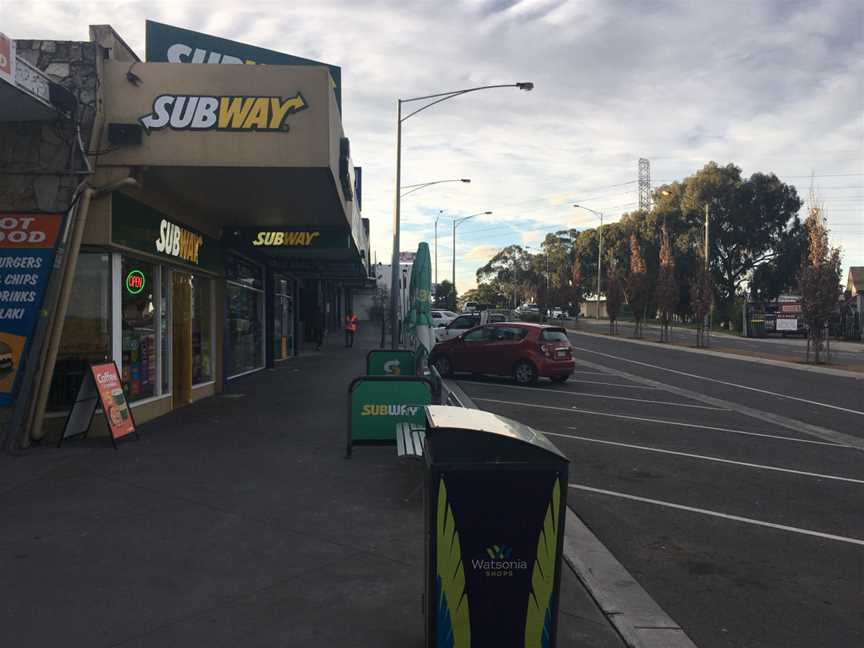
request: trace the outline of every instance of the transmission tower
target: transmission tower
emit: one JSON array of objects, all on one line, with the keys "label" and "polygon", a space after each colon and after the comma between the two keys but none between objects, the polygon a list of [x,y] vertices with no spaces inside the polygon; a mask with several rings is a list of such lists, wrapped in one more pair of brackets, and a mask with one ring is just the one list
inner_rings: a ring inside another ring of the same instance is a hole
[{"label": "transmission tower", "polygon": [[651,208],[651,191],[650,168],[650,163],[648,159],[643,158],[639,158],[638,165],[639,212],[648,212]]}]

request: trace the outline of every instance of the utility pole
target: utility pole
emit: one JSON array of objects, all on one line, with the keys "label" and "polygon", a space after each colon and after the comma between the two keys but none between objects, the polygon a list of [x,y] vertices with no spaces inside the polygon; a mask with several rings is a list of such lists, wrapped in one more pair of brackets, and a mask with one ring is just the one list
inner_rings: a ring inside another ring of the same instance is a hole
[{"label": "utility pole", "polygon": [[600,216],[600,226],[598,232],[598,267],[596,306],[596,316],[599,321],[600,318],[600,300],[602,264],[602,245],[603,237],[602,239],[603,225],[603,215],[601,211]]},{"label": "utility pole", "polygon": [[[709,205],[707,202],[704,207],[705,213],[704,251],[706,277],[710,277],[709,248]],[[706,342],[706,346],[710,346],[710,334],[712,322],[712,318],[713,298],[712,301],[712,307],[709,307],[708,316],[708,320],[705,338]],[[709,285],[713,286],[713,282],[709,281]]]},{"label": "utility pole", "polygon": [[438,284],[438,276],[437,272],[438,266],[438,258],[437,235],[437,229],[438,221],[443,214],[443,210],[439,210],[439,214],[436,218],[434,222],[434,242],[435,264],[435,279],[436,289]]}]

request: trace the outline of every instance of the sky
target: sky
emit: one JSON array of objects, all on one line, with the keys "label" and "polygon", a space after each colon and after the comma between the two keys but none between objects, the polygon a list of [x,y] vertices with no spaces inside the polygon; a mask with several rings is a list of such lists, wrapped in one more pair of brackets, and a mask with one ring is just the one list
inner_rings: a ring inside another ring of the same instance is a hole
[{"label": "sky", "polygon": [[363,166],[363,212],[371,221],[373,257],[386,264],[392,251],[396,100],[471,87],[532,80],[534,92],[506,88],[471,93],[431,108],[403,123],[402,185],[469,177],[472,183],[444,183],[415,192],[402,200],[402,250],[411,251],[425,239],[434,253],[434,220],[438,215],[438,279],[450,278],[452,218],[490,211],[460,225],[456,234],[457,289],[461,292],[475,286],[474,272],[501,248],[514,243],[538,247],[546,231],[596,226],[596,215],[571,207],[576,201],[606,214],[607,223],[637,206],[638,158],[650,159],[653,186],[682,179],[711,161],[737,164],[745,174],[774,172],[807,199],[813,189],[827,216],[833,245],[843,248],[844,276],[849,265],[864,265],[864,3],[847,0],[570,0],[477,0],[414,2],[407,0],[316,0],[308,3],[218,0],[126,0],[32,1],[25,6],[0,0],[0,30],[13,38],[86,40],[88,24],[110,24],[143,59],[146,18],[341,66],[343,85],[343,121],[355,164]]}]

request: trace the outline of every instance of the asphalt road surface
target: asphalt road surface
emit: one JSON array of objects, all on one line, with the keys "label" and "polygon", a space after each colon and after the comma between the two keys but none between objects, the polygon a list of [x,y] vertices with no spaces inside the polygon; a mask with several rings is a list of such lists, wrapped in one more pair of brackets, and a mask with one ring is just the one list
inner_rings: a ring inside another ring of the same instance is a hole
[{"label": "asphalt road surface", "polygon": [[545,381],[526,389],[502,378],[456,379],[477,406],[518,420],[544,431],[571,459],[569,505],[700,648],[859,648],[864,645],[864,380],[722,358],[574,333],[572,337],[578,370],[564,386]]},{"label": "asphalt road surface", "polygon": [[[799,336],[780,337],[776,335],[762,338],[752,338],[740,337],[723,333],[714,333],[710,340],[710,348],[715,351],[764,357],[793,362],[802,362],[805,356],[806,338]],[[864,344],[857,342],[845,342],[831,341],[831,366],[838,368],[859,371],[864,371]],[[695,331],[691,329],[673,327],[672,334],[674,343],[695,347]],[[603,333],[608,332],[608,321],[586,319],[577,320],[574,327],[594,332]],[[660,335],[660,328],[653,324],[645,324],[643,337],[647,340],[658,340]],[[618,324],[619,333],[624,337],[632,335],[633,323],[625,321]],[[570,322],[564,323],[568,326],[574,325]]]}]

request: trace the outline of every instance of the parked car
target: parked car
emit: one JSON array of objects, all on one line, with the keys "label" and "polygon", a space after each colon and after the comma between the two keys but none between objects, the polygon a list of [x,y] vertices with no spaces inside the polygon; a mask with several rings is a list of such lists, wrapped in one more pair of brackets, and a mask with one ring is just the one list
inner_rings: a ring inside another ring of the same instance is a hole
[{"label": "parked car", "polygon": [[436,342],[441,342],[457,336],[478,325],[480,321],[479,313],[472,313],[458,316],[448,324],[440,326],[434,329]]},{"label": "parked car", "polygon": [[444,377],[458,372],[512,376],[520,385],[534,384],[539,377],[546,377],[558,382],[565,382],[573,372],[575,367],[570,343],[564,328],[521,322],[501,322],[472,328],[465,332],[451,337],[437,344],[432,351],[429,360]]},{"label": "parked car", "polygon": [[448,325],[458,315],[454,314],[450,315],[449,311],[437,310],[432,310],[430,313],[433,327]]}]

